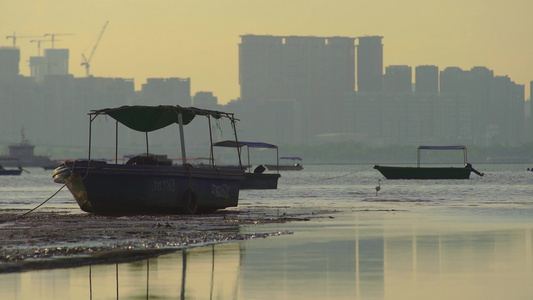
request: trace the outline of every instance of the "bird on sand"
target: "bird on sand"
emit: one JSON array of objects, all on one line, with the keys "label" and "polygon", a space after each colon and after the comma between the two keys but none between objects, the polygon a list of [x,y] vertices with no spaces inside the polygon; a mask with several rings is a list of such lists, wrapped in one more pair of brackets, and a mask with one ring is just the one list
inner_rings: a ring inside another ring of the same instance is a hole
[{"label": "bird on sand", "polygon": [[378,194],[378,193],[381,189],[381,188],[380,184],[382,180],[380,179],[378,179],[378,186],[375,187],[376,193],[376,197]]}]

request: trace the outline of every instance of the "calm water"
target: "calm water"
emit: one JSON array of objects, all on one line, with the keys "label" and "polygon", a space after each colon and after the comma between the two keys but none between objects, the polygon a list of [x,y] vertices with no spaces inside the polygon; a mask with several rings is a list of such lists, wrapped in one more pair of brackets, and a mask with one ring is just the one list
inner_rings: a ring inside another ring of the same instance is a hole
[{"label": "calm water", "polygon": [[[431,181],[400,181],[386,180],[376,171],[365,165],[306,166],[303,172],[283,172],[278,190],[241,191],[240,209],[249,206],[273,206],[283,212],[283,207],[326,207],[340,212],[315,221],[268,225],[257,227],[241,226],[241,232],[291,231],[295,234],[190,249],[130,263],[91,266],[0,275],[0,299],[490,299],[533,299],[533,204],[531,183],[533,175],[524,165],[475,165],[486,177],[472,176],[471,180]],[[0,178],[0,209],[19,208],[32,209],[61,187],[51,181],[51,173],[31,168],[31,173],[16,177]],[[80,212],[66,188],[39,210]],[[379,179],[383,179],[378,196],[375,190]]]}]

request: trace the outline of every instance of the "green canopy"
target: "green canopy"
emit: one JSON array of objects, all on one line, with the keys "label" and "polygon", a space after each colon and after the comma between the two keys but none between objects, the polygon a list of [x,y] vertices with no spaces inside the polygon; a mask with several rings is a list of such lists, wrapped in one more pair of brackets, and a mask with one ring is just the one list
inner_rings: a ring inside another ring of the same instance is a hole
[{"label": "green canopy", "polygon": [[216,111],[207,110],[191,107],[187,108],[178,106],[166,105],[162,105],[160,106],[124,106],[116,108],[109,108],[97,110],[92,110],[90,114],[92,115],[107,114],[120,123],[134,130],[142,132],[149,132],[157,130],[178,122],[178,116],[181,112],[184,125],[188,124],[194,119],[196,115],[209,115],[217,119],[221,118],[224,113]]}]

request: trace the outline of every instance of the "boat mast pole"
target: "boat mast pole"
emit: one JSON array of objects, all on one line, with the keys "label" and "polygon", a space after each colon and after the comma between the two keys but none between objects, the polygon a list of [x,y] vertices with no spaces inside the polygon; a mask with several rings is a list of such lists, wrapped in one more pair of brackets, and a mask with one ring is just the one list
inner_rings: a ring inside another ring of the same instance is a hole
[{"label": "boat mast pole", "polygon": [[247,169],[250,168],[251,170],[250,157],[250,148],[248,145],[247,148],[248,162]]},{"label": "boat mast pole", "polygon": [[210,162],[209,162],[212,168],[213,166],[213,169],[215,165],[214,160],[214,156],[213,141],[211,124],[211,120],[210,115],[207,115],[208,121],[209,132],[210,140]]},{"label": "boat mast pole", "polygon": [[186,154],[185,149],[184,132],[183,127],[183,117],[181,112],[182,111],[178,112],[178,118],[180,137],[181,148],[182,158],[182,164],[187,164]]},{"label": "boat mast pole", "polygon": [[89,126],[89,140],[88,159],[90,162],[91,158],[91,144],[92,128],[92,120],[93,120],[91,115],[89,115],[89,121],[90,119]]},{"label": "boat mast pole", "polygon": [[90,162],[91,158],[91,153],[92,135],[92,123],[94,120],[98,115],[96,113],[93,117],[90,113],[89,115],[89,121],[90,119],[89,126],[89,142],[88,159]]},{"label": "boat mast pole", "polygon": [[115,164],[118,164],[118,121],[116,121],[116,126],[115,130],[116,138],[115,157]]},{"label": "boat mast pole", "polygon": [[237,144],[237,149],[239,162],[239,166],[241,167],[242,170],[241,150],[239,146],[238,137],[237,138],[236,122],[233,114],[227,114],[227,117],[231,120],[231,124],[233,128],[234,132],[235,140]]},{"label": "boat mast pole", "polygon": [[417,167],[420,167],[420,154],[421,150],[420,147],[418,147],[417,152]]},{"label": "boat mast pole", "polygon": [[276,145],[276,150],[277,166],[277,172],[279,175],[279,149]]}]

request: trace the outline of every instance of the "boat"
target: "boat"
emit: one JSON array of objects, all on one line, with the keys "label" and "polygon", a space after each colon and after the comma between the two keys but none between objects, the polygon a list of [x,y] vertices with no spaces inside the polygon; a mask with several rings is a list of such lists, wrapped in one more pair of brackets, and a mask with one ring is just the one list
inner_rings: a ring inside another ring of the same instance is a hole
[{"label": "boat", "polygon": [[268,170],[289,171],[299,171],[303,169],[303,161],[301,157],[280,157],[279,159],[289,163],[276,164],[276,165],[271,164],[267,164],[265,165]]},{"label": "boat", "polygon": [[4,155],[0,156],[0,160],[11,161],[16,161],[16,163],[12,163],[8,162],[4,163],[5,166],[14,167],[38,167],[43,168],[46,170],[57,168],[59,165],[59,163],[51,159],[47,156],[39,155],[34,155],[34,151],[35,145],[31,144],[28,139],[25,138],[24,127],[21,131],[22,138],[20,143],[14,144],[8,146],[8,155]]},{"label": "boat", "polygon": [[265,169],[264,165],[258,165],[252,173],[250,159],[250,148],[267,149],[276,149],[276,159],[278,156],[278,147],[275,145],[262,142],[251,142],[226,140],[215,143],[213,146],[222,147],[241,148],[245,146],[247,147],[247,151],[248,163],[246,167],[241,166],[237,167],[233,166],[231,168],[247,169],[244,182],[241,183],[241,189],[277,189],[278,181],[281,175],[278,172],[274,173],[264,173]]},{"label": "boat", "polygon": [[1,164],[0,167],[0,176],[5,175],[11,176],[14,175],[21,175],[21,174],[23,170],[19,165],[19,168],[17,169],[5,169]]},{"label": "boat", "polygon": [[[196,167],[188,163],[187,160],[183,126],[187,125],[197,116],[205,116],[210,125],[212,119],[225,119],[230,121],[236,138],[235,117],[232,113],[168,105],[156,106],[142,106],[138,105],[94,110],[90,111],[89,138],[89,150],[88,159],[66,161],[53,171],[54,182],[66,185],[82,210],[99,215],[115,215],[160,213],[165,214],[196,214],[237,206],[241,182],[244,181],[244,171],[236,169],[217,169],[214,164]],[[148,133],[174,124],[178,125],[181,146],[182,164],[172,165],[165,161],[159,163],[158,156],[149,154]],[[116,120],[115,161],[91,160],[91,123],[99,116],[108,116]],[[146,155],[132,157],[125,163],[118,163],[118,124],[146,134]],[[212,138],[210,130],[211,150],[212,154]]]},{"label": "boat", "polygon": [[[484,176],[484,174],[473,168],[471,164],[467,162],[467,147],[462,145],[460,146],[419,146],[417,152],[417,167],[386,166],[374,165],[373,168],[377,170],[388,179],[469,179],[472,172],[480,176]],[[421,167],[420,164],[421,150],[463,150],[464,162],[464,167]]]}]

